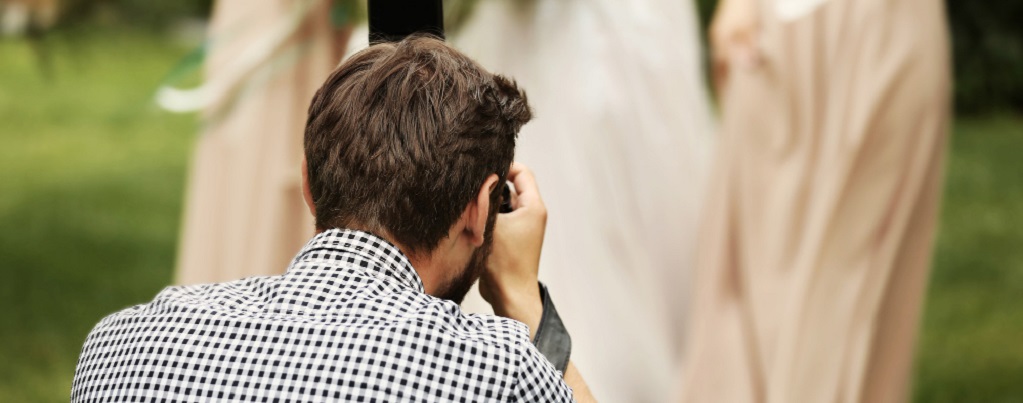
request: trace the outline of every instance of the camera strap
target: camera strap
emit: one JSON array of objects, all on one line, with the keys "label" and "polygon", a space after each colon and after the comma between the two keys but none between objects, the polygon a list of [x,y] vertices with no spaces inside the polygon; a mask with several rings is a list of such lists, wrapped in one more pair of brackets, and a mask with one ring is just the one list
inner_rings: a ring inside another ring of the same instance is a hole
[{"label": "camera strap", "polygon": [[541,281],[539,285],[543,309],[542,315],[533,342],[539,351],[564,375],[569,359],[571,351],[571,338],[555,308],[546,286]]}]

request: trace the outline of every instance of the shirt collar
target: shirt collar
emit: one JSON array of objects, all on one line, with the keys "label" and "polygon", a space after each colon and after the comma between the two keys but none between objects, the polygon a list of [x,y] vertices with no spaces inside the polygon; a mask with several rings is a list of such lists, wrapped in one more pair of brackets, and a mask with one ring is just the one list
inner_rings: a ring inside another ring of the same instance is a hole
[{"label": "shirt collar", "polygon": [[396,281],[401,285],[419,292],[426,292],[421,279],[405,255],[394,245],[382,238],[364,231],[347,229],[332,229],[320,233],[310,240],[299,253],[288,268],[289,273],[295,270],[301,270],[306,267],[319,267],[315,265],[305,265],[301,263],[315,260],[330,262],[335,267],[339,265],[356,265],[376,276]]}]

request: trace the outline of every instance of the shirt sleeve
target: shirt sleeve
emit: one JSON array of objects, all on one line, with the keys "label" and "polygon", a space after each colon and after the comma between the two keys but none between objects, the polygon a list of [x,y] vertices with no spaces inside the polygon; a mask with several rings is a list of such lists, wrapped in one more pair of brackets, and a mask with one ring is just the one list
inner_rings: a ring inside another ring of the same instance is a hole
[{"label": "shirt sleeve", "polygon": [[564,382],[563,374],[554,367],[532,344],[527,342],[521,344],[517,374],[512,390],[511,400],[517,402],[575,402],[572,389]]}]

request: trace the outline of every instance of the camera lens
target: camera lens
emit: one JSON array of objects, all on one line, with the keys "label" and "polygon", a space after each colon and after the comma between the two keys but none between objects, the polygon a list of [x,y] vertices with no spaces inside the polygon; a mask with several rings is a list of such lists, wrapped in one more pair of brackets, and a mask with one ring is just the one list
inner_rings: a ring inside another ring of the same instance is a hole
[{"label": "camera lens", "polygon": [[508,213],[512,211],[511,198],[511,192],[509,184],[506,181],[503,185],[501,200],[501,203],[499,209],[499,213]]}]

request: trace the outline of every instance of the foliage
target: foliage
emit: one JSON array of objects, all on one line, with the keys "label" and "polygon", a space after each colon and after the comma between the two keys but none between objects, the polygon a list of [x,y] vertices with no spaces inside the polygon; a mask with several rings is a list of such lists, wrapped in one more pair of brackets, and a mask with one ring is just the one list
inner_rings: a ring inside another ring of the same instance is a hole
[{"label": "foliage", "polygon": [[213,0],[61,0],[61,17],[58,26],[58,30],[76,27],[86,24],[97,24],[128,26],[136,28],[162,29],[183,18],[204,18],[209,15],[212,8]]},{"label": "foliage", "polygon": [[953,36],[956,72],[956,102],[959,110],[973,112],[1007,107],[1023,112],[1023,23],[1023,1],[1013,0],[987,1],[958,1],[948,0],[947,4]]}]

